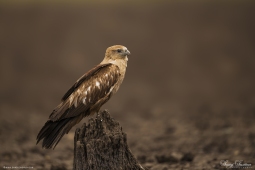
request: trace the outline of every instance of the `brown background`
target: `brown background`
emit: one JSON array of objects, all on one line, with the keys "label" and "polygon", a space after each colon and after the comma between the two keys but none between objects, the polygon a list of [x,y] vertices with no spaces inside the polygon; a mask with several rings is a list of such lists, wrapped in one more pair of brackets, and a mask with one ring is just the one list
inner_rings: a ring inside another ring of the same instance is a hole
[{"label": "brown background", "polygon": [[226,159],[230,162],[243,159],[245,163],[251,163],[255,168],[255,16],[255,4],[246,2],[209,2],[205,3],[177,2],[176,1],[155,3],[151,1],[146,3],[138,2],[83,3],[65,4],[4,4],[0,5],[0,118],[0,169],[4,166],[32,166],[36,169],[50,169],[53,165],[68,169],[72,169],[74,127],[61,141],[55,150],[42,150],[40,144],[36,146],[36,135],[44,124],[54,107],[59,103],[62,96],[79,77],[103,59],[105,50],[109,46],[117,44],[125,45],[132,53],[129,59],[126,77],[119,91],[102,109],[109,109],[113,117],[119,121],[127,135],[130,148],[143,166],[149,169],[203,169],[224,168],[219,165],[221,159]]}]

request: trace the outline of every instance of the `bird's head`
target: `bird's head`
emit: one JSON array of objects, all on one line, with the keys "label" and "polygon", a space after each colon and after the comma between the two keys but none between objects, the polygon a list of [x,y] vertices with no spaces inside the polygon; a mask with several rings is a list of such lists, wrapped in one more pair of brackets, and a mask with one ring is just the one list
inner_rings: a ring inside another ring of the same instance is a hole
[{"label": "bird's head", "polygon": [[128,49],[124,46],[120,45],[116,45],[109,47],[106,49],[105,58],[106,59],[111,60],[115,60],[119,59],[126,60],[127,62],[128,58],[127,57],[131,54]]}]

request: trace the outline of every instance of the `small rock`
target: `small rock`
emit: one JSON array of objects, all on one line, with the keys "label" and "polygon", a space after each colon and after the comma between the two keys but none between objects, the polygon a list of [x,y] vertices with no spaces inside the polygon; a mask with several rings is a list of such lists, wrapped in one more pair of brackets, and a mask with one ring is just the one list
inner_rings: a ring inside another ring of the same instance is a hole
[{"label": "small rock", "polygon": [[143,166],[150,169],[150,168],[154,166],[154,163],[146,163],[144,164],[143,165]]},{"label": "small rock", "polygon": [[182,160],[181,159],[183,156],[183,154],[178,152],[173,152],[170,154],[178,160]]}]

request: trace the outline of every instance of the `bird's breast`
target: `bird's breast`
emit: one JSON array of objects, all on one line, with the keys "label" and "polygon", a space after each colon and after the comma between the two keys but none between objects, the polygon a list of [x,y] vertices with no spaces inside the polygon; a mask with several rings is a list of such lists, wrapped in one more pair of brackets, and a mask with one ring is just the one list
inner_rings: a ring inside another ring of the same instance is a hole
[{"label": "bird's breast", "polygon": [[113,64],[117,65],[119,67],[120,71],[120,75],[119,79],[114,87],[113,92],[114,93],[116,93],[118,90],[124,79],[126,71],[127,63],[125,60],[123,60],[119,62],[113,62]]}]

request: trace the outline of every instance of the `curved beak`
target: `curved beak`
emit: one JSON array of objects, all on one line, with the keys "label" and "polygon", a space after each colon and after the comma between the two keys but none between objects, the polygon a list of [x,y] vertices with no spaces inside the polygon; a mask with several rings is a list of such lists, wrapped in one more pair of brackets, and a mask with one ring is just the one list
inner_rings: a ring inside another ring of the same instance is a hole
[{"label": "curved beak", "polygon": [[128,56],[131,55],[130,51],[129,50],[125,50],[124,54]]}]

